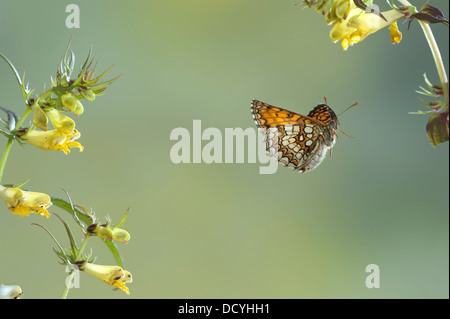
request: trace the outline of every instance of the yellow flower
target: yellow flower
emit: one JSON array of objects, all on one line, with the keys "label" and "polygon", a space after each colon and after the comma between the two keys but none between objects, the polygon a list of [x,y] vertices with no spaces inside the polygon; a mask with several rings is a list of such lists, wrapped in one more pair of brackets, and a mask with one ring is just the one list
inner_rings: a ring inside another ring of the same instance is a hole
[{"label": "yellow flower", "polygon": [[[379,15],[373,13],[369,13],[355,6],[354,2],[350,0],[338,0],[333,3],[332,7],[328,12],[326,16],[327,22],[332,24],[332,28],[330,32],[330,38],[335,42],[341,40],[341,44],[344,50],[347,50],[349,46],[362,41],[369,35],[391,24],[391,29],[391,36],[393,43],[399,43],[401,39],[401,34],[397,28],[396,21],[404,17],[404,14],[396,10],[392,10],[380,13],[385,17],[386,20],[382,19]],[[395,32],[392,31],[395,28]]]},{"label": "yellow flower", "polygon": [[18,188],[8,188],[0,185],[0,198],[3,199],[11,212],[12,213],[21,216],[21,217],[30,215],[30,213],[34,213],[40,216],[44,216],[48,218],[50,215],[46,209],[52,205],[50,197],[48,195],[41,193],[24,191]]},{"label": "yellow flower", "polygon": [[123,291],[129,295],[129,289],[124,284],[132,281],[131,273],[125,270],[118,266],[111,266],[99,265],[86,262],[80,269],[90,274],[106,283]]},{"label": "yellow flower", "polygon": [[70,118],[64,115],[54,108],[46,113],[56,130],[46,131],[46,132],[33,129],[29,131],[20,138],[31,145],[47,151],[60,150],[66,154],[70,153],[70,148],[79,148],[82,152],[83,146],[79,143],[74,141],[80,137],[80,133],[75,128],[75,122]]},{"label": "yellow flower", "polygon": [[45,132],[36,130],[32,130],[22,137],[22,139],[31,145],[47,151],[60,150],[66,154],[70,153],[70,148],[79,148],[82,152],[83,146],[79,143],[73,141],[80,137],[80,133],[75,129],[73,131],[69,131],[55,130]]}]

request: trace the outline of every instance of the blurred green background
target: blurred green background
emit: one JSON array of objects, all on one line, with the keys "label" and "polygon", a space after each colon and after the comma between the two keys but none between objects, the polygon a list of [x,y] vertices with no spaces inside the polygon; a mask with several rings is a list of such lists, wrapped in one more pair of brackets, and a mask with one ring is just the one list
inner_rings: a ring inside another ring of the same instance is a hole
[{"label": "blurred green background", "polygon": [[[111,76],[124,75],[93,103],[84,102],[85,113],[76,120],[85,152],[72,151],[70,155],[14,145],[2,182],[16,184],[30,178],[26,188],[64,198],[63,188],[68,190],[74,203],[93,208],[100,218],[108,214],[117,223],[129,207],[129,217],[124,226],[132,235],[129,245],[120,245],[126,268],[133,273],[134,282],[129,285],[132,298],[449,298],[449,152],[448,143],[432,148],[425,134],[426,117],[407,113],[426,109],[415,92],[426,73],[431,81],[438,83],[437,72],[423,33],[417,23],[398,25],[404,36],[401,44],[391,45],[388,29],[381,30],[345,52],[328,38],[330,28],[320,15],[289,0],[201,0],[157,1],[76,1],[81,11],[81,29],[67,29],[65,25],[67,1],[0,2],[0,49],[38,92],[54,73],[71,35],[77,71],[92,45],[99,72],[114,64]],[[253,98],[305,114],[325,97],[337,113],[357,101],[361,104],[340,117],[341,128],[355,139],[340,135],[331,160],[328,156],[316,171],[301,175],[281,166],[275,175],[259,175],[259,164],[172,164],[168,153],[175,142],[168,139],[173,128],[182,127],[192,131],[192,120],[201,119],[203,128],[255,127],[249,108]],[[54,216],[47,220],[34,215],[24,219],[14,215],[4,206],[0,208],[0,283],[21,285],[25,298],[60,298],[66,274],[52,251],[48,235],[30,223],[41,223],[68,245],[61,223]],[[22,114],[24,107],[19,88],[6,63],[0,63],[0,105]],[[80,289],[72,289],[68,298],[129,298],[83,272]],[[432,26],[448,71],[448,28],[441,24]],[[367,264],[378,264],[381,274],[381,288],[368,290],[365,285]],[[99,264],[114,264],[112,256],[95,237],[91,246]],[[449,16],[448,1],[431,1]],[[67,215],[54,206],[49,211]],[[426,1],[411,1],[420,8]],[[7,143],[2,137],[1,148]]]}]

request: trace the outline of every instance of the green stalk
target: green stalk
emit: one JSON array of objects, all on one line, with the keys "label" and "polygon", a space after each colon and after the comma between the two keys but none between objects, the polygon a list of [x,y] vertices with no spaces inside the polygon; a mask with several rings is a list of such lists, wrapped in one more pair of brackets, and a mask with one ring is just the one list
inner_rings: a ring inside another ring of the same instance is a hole
[{"label": "green stalk", "polygon": [[449,108],[449,89],[447,76],[442,58],[436,41],[431,30],[430,26],[424,22],[419,20],[419,24],[420,24],[427,40],[431,50],[436,66],[439,77],[443,91],[444,96],[445,100],[445,104],[447,111]]},{"label": "green stalk", "polygon": [[[12,138],[9,138],[5,150],[2,156],[2,158],[0,162],[0,182],[1,182],[8,157],[12,146],[13,140]],[[16,130],[18,129],[25,120],[27,116],[32,112],[31,108],[27,108],[23,115],[22,116],[16,124],[15,129]]]},{"label": "green stalk", "polygon": [[[66,283],[65,288],[62,295],[62,299],[66,299],[68,295],[70,288],[67,284],[67,282],[72,282],[75,271],[73,268],[70,273],[66,279]],[[78,253],[76,256],[75,260],[80,260],[83,252],[91,235],[88,232],[85,237],[83,242],[79,250],[78,249]]]},{"label": "green stalk", "polygon": [[68,287],[67,282],[72,282],[74,274],[75,274],[75,270],[73,268],[70,273],[66,279],[65,286],[65,290],[63,292],[62,299],[66,299],[70,288]]},{"label": "green stalk", "polygon": [[[445,100],[445,104],[447,111],[449,108],[449,89],[447,76],[442,58],[436,41],[429,25],[423,21],[418,20],[421,27],[424,33],[428,43],[434,59],[442,87]],[[398,0],[405,6],[413,6],[406,0]]]},{"label": "green stalk", "polygon": [[13,139],[9,139],[7,143],[6,147],[1,160],[0,163],[0,182],[1,182],[3,175],[4,170],[10,151],[12,145]]}]

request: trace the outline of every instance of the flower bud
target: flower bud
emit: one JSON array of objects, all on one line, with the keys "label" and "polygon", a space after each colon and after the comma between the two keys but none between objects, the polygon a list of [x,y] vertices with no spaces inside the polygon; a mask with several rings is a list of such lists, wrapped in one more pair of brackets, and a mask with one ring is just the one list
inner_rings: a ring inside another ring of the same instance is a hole
[{"label": "flower bud", "polygon": [[[91,227],[95,225],[91,225],[88,229],[89,232],[96,235],[101,238],[109,240],[112,240],[113,234],[112,230],[108,227],[97,225],[94,226],[96,227]],[[93,228],[94,229],[89,229],[89,228]]]},{"label": "flower bud", "polygon": [[73,112],[76,116],[78,116],[82,114],[84,110],[83,106],[79,100],[74,96],[70,93],[66,93],[61,96],[61,101],[62,105],[68,109],[68,110]]},{"label": "flower bud", "polygon": [[94,92],[90,89],[86,89],[88,90],[80,90],[80,93],[86,100],[90,102],[94,101],[96,96]]},{"label": "flower bud", "polygon": [[119,242],[125,243],[126,245],[130,239],[130,234],[126,231],[120,228],[113,228],[112,231],[112,240]]},{"label": "flower bud", "polygon": [[76,101],[76,105],[73,111],[73,113],[77,116],[81,115],[84,111],[84,108],[81,102],[77,99]]},{"label": "flower bud", "polygon": [[62,95],[61,96],[61,101],[62,105],[68,109],[68,110],[73,111],[76,105],[76,101],[77,99],[70,93],[66,93]]}]

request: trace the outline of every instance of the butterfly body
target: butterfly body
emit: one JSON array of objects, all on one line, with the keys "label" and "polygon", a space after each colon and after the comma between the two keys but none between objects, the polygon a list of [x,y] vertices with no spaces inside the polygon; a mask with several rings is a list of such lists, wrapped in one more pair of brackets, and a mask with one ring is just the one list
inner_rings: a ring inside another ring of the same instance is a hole
[{"label": "butterfly body", "polygon": [[328,150],[332,148],[336,142],[337,136],[336,132],[339,123],[336,115],[332,109],[326,104],[319,104],[311,110],[307,116],[299,114],[253,99],[251,109],[255,121],[258,127],[263,130],[265,135],[266,149],[269,155],[277,158],[280,163],[302,173],[312,170],[318,166],[324,159]]}]

